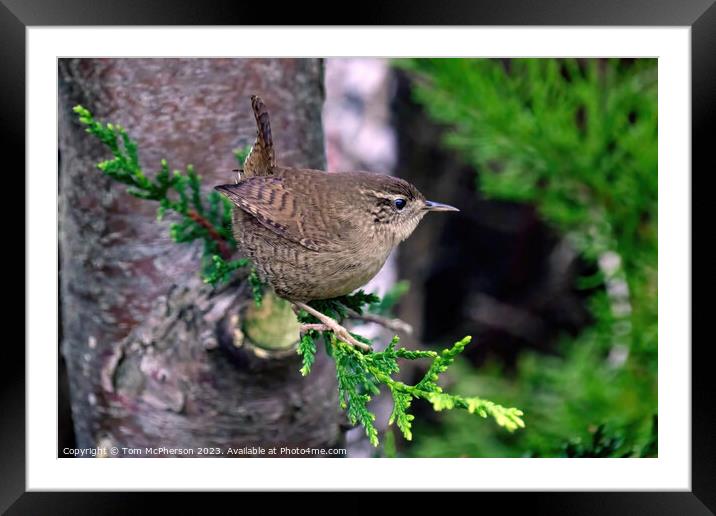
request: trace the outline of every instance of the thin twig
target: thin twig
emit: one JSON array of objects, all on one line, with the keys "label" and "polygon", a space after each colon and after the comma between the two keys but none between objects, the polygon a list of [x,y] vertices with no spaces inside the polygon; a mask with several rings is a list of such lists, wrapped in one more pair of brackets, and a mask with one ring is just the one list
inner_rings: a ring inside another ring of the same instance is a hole
[{"label": "thin twig", "polygon": [[232,255],[232,251],[226,240],[217,232],[213,224],[193,209],[188,211],[187,216],[195,222],[206,229],[210,236],[217,244],[221,254],[224,259],[228,259]]},{"label": "thin twig", "polygon": [[403,332],[409,335],[412,335],[413,329],[411,325],[401,319],[393,318],[393,319],[374,314],[360,314],[354,310],[346,307],[350,319],[363,320],[361,321],[372,322],[378,324],[393,331],[399,332]]},{"label": "thin twig", "polygon": [[331,331],[331,330],[327,325],[323,324],[312,324],[308,323],[310,324],[301,324],[300,329],[300,333],[304,333],[308,331]]},{"label": "thin twig", "polygon": [[337,338],[360,349],[367,351],[371,351],[370,346],[358,341],[351,335],[349,331],[332,318],[318,311],[306,304],[301,302],[294,302],[295,306],[307,312],[311,315],[315,317],[325,325],[329,329],[334,332]]}]

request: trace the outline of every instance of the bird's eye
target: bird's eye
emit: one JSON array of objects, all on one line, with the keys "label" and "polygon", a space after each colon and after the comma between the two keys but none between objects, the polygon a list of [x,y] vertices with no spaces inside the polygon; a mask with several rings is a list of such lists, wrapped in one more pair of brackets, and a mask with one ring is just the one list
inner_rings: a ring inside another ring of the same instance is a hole
[{"label": "bird's eye", "polygon": [[393,201],[394,207],[398,210],[402,210],[406,205],[406,200],[402,198],[398,198]]}]

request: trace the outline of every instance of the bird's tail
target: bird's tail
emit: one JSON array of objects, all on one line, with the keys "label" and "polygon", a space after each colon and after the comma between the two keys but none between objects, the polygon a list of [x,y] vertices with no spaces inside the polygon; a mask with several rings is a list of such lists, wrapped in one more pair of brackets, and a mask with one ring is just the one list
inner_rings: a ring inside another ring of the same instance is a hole
[{"label": "bird's tail", "polygon": [[255,117],[257,128],[257,136],[256,141],[243,164],[242,177],[260,176],[271,175],[275,164],[275,157],[272,138],[269,114],[267,109],[261,98],[255,95],[251,95],[251,101],[252,109]]}]

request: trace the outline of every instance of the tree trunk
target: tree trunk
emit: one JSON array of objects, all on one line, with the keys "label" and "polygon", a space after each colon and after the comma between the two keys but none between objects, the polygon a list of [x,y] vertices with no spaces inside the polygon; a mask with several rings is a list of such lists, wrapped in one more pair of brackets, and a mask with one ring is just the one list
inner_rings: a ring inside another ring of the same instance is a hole
[{"label": "tree trunk", "polygon": [[77,446],[140,448],[139,456],[147,454],[145,448],[183,448],[264,446],[337,447],[342,439],[333,365],[321,355],[308,378],[300,377],[300,359],[291,349],[279,354],[252,345],[241,324],[252,301],[250,291],[242,281],[213,290],[198,277],[200,250],[197,246],[173,243],[168,236],[168,222],[156,222],[156,204],[129,196],[122,187],[96,170],[96,162],[110,157],[108,151],[77,123],[71,109],[76,103],[86,105],[98,119],[121,124],[139,144],[140,159],[147,174],[159,169],[160,158],[166,158],[171,168],[182,169],[189,163],[195,166],[205,189],[233,180],[233,149],[253,143],[256,132],[248,95],[260,94],[270,111],[278,161],[285,165],[324,168],[323,134],[321,126],[322,66],[319,60],[210,59],[62,59],[59,65],[60,222],[62,351],[67,363]]}]

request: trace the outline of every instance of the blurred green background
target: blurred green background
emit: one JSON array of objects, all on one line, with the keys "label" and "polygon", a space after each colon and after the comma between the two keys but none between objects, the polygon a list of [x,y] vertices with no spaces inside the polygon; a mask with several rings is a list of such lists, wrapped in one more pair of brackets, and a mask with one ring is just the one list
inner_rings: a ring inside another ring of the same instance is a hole
[{"label": "blurred green background", "polygon": [[[657,456],[657,61],[653,59],[410,59],[392,63],[401,78],[397,97],[409,97],[396,107],[402,157],[397,174],[413,181],[429,196],[445,179],[438,170],[457,168],[462,192],[436,198],[459,206],[476,220],[472,227],[441,226],[442,240],[433,246],[442,266],[426,273],[424,297],[441,296],[447,308],[425,302],[423,339],[438,346],[467,329],[477,337],[472,347],[484,348],[462,359],[450,376],[450,389],[466,395],[478,395],[525,411],[526,429],[511,434],[481,419],[459,411],[416,416],[413,443],[389,436],[386,455],[425,457],[454,457]],[[536,219],[537,230],[521,230],[491,238],[481,226],[493,228],[516,213]],[[505,266],[501,280],[470,280],[472,272],[455,264],[468,260],[474,269]],[[548,277],[549,264],[563,255],[568,257],[556,281],[565,284],[555,290]],[[528,237],[519,262],[504,253],[521,233]],[[451,250],[448,241],[478,241],[470,257]],[[416,148],[434,140],[432,154],[416,155]],[[402,258],[401,275],[411,279],[409,258]],[[400,254],[411,256],[410,246]],[[488,292],[476,299],[475,291]]]}]

